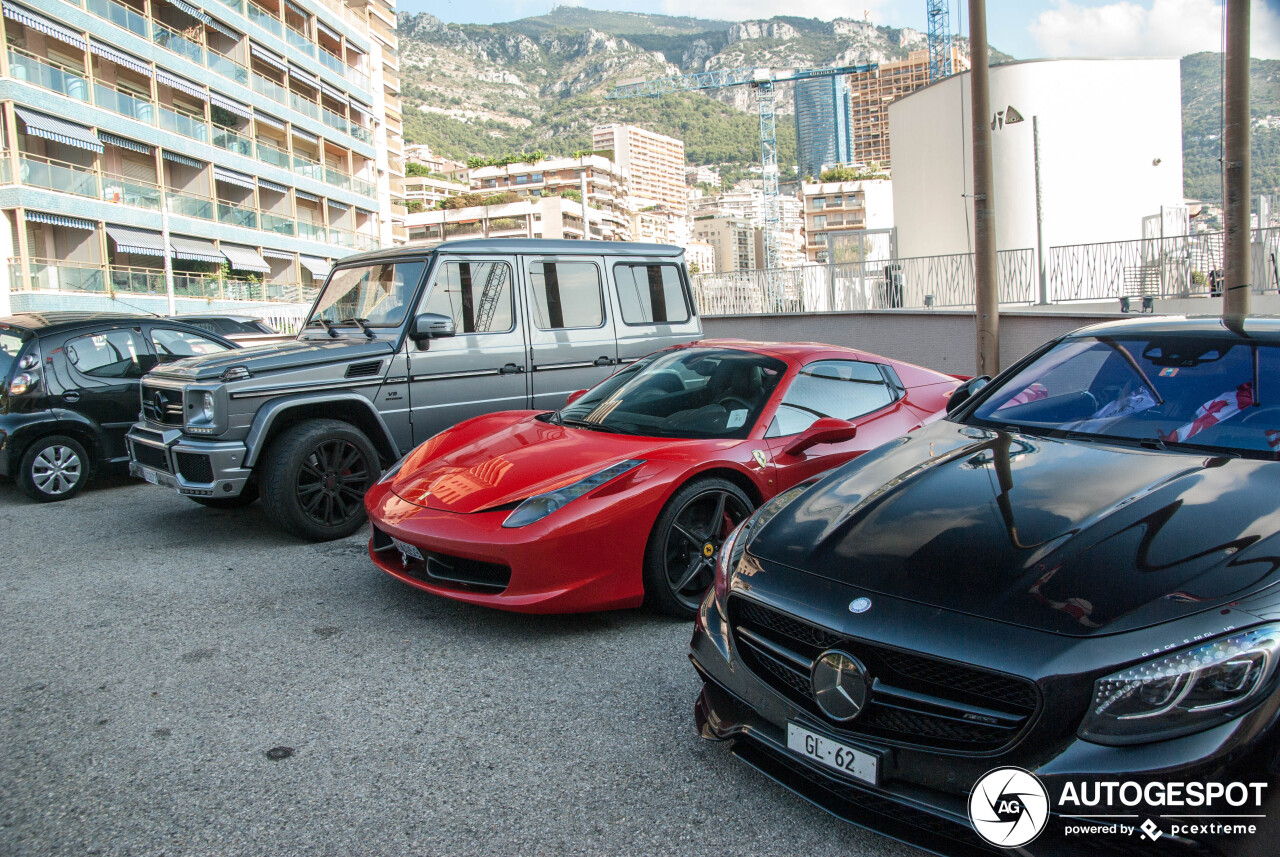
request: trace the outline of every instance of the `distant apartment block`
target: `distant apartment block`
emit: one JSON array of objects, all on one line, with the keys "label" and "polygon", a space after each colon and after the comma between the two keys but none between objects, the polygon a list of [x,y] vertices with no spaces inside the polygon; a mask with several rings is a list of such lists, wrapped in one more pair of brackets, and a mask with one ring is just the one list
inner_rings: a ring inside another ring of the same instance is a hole
[{"label": "distant apartment block", "polygon": [[685,181],[688,186],[695,186],[701,184],[706,184],[715,187],[719,187],[721,183],[720,175],[716,170],[706,166],[696,166],[692,167],[688,167],[685,172]]},{"label": "distant apartment block", "polygon": [[796,82],[794,91],[795,117],[799,170],[801,176],[817,177],[824,167],[851,162],[853,149],[849,84],[846,76],[832,76]]},{"label": "distant apartment block", "polygon": [[626,171],[613,161],[598,155],[576,158],[552,158],[534,163],[522,163],[478,168],[470,171],[471,189],[484,193],[510,192],[520,196],[543,197],[560,195],[566,192],[580,196],[585,187],[589,208],[588,215],[599,232],[594,235],[605,240],[631,240],[631,211],[628,207],[628,177]]},{"label": "distant apartment block", "polygon": [[513,202],[476,206],[458,209],[432,210],[408,214],[409,240],[414,241],[437,241],[470,238],[537,238],[583,240],[604,240],[604,230],[594,211],[587,208],[588,222],[584,224],[582,203],[558,196],[530,196]]},{"label": "distant apartment block", "polygon": [[[695,218],[710,215],[725,215],[742,218],[761,230],[765,225],[765,206],[763,190],[755,188],[740,187],[724,193],[690,198],[690,215]],[[780,262],[783,267],[793,267],[803,264],[806,259],[802,239],[802,205],[799,198],[790,194],[780,194],[778,198],[779,214],[779,240]]]},{"label": "distant apartment block", "polygon": [[421,164],[431,171],[454,180],[465,180],[468,169],[465,164],[434,153],[428,144],[406,144],[404,148],[404,158],[406,162]]},{"label": "distant apartment block", "polygon": [[714,252],[714,261],[709,273],[727,273],[752,270],[762,267],[764,260],[763,232],[744,219],[731,216],[707,216],[693,221],[693,238],[695,242],[710,245]]},{"label": "distant apartment block", "polygon": [[804,209],[805,254],[810,262],[825,263],[858,260],[844,257],[840,246],[847,245],[853,234],[872,229],[888,229],[893,227],[893,197],[892,182],[887,180],[863,180],[847,182],[807,183],[802,184],[802,198]]},{"label": "distant apartment block", "polygon": [[183,0],[41,0],[29,3],[6,0],[3,4],[3,147],[0,151],[0,247],[10,266],[0,288],[0,312],[68,305],[65,293],[165,295],[165,255],[170,256],[176,296],[207,299],[304,300],[336,258],[403,238],[403,172],[394,6],[381,0],[344,5],[336,0],[223,0],[198,6]]},{"label": "distant apartment block", "polygon": [[[867,164],[874,162],[886,168],[891,166],[888,104],[930,83],[928,50],[912,51],[905,60],[883,62],[874,70],[850,75],[848,81],[851,109],[852,153],[848,161]],[[967,58],[961,54],[958,47],[952,47],[952,68],[956,74],[970,68]]]},{"label": "distant apartment block", "polygon": [[688,269],[691,273],[712,273],[715,268],[715,246],[701,241],[690,241],[685,248],[685,258]]},{"label": "distant apartment block", "polygon": [[632,208],[637,210],[653,205],[661,206],[682,215],[687,213],[684,145],[682,141],[634,126],[614,123],[595,127],[593,131],[593,147],[595,151],[613,150],[613,159],[630,179],[629,195]]},{"label": "distant apartment block", "polygon": [[464,181],[455,181],[434,176],[409,176],[404,179],[404,194],[406,206],[409,213],[433,208],[440,202],[450,197],[459,196],[470,191],[469,184]]}]

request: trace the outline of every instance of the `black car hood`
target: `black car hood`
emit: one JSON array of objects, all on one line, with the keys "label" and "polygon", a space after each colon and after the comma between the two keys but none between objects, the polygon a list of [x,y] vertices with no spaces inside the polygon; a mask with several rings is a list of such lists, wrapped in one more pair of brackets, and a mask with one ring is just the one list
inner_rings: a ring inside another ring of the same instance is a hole
[{"label": "black car hood", "polygon": [[162,365],[151,372],[153,376],[177,378],[188,381],[217,380],[228,367],[245,366],[255,375],[338,361],[357,361],[363,358],[374,358],[391,353],[394,349],[393,342],[382,340],[344,338],[296,340],[186,358]]},{"label": "black car hood", "polygon": [[942,421],[891,443],[838,470],[772,520],[749,545],[750,554],[763,559],[892,596],[1040,630],[1076,636],[1131,630],[1218,606],[1280,580],[1280,463],[1179,453],[993,431]]}]

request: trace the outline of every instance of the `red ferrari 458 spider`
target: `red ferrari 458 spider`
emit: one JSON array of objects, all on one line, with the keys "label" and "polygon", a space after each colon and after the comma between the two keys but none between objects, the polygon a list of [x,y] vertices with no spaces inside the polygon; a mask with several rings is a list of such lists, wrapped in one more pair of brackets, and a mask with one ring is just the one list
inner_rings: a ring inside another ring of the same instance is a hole
[{"label": "red ferrari 458 spider", "polygon": [[380,568],[409,585],[449,598],[515,611],[543,613],[603,610],[648,605],[675,616],[692,616],[713,576],[717,552],[723,540],[756,506],[796,484],[939,417],[957,381],[951,376],[851,349],[822,345],[710,340],[674,347],[637,361],[554,412],[503,412],[467,420],[423,443],[389,471],[365,496],[373,529],[369,553]]}]

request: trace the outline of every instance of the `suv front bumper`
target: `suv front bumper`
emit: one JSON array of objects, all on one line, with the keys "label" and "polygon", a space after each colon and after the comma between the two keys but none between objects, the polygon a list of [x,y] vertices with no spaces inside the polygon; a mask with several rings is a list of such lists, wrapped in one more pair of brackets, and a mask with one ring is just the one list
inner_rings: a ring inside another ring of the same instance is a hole
[{"label": "suv front bumper", "polygon": [[247,453],[244,443],[236,441],[222,442],[190,438],[177,429],[155,429],[140,423],[133,426],[127,435],[130,460],[129,473],[150,483],[170,487],[187,496],[228,498],[238,496],[243,490],[251,475],[251,469],[242,466]]}]

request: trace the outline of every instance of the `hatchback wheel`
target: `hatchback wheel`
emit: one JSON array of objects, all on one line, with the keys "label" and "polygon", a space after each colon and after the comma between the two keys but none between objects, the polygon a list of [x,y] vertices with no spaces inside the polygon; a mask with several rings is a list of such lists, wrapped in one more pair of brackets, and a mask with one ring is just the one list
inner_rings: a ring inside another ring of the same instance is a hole
[{"label": "hatchback wheel", "polygon": [[348,423],[335,420],[316,419],[301,422],[287,430],[272,442],[260,464],[259,485],[263,504],[272,520],[283,529],[295,535],[314,541],[332,540],[352,535],[365,521],[364,495],[381,474],[378,454],[366,436]]},{"label": "hatchback wheel", "polygon": [[24,454],[20,465],[19,484],[28,497],[38,502],[49,502],[69,499],[79,493],[88,479],[89,471],[88,457],[84,448],[80,443],[70,437],[54,435],[37,440]]}]

